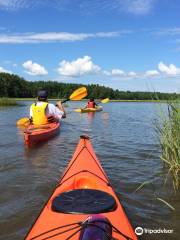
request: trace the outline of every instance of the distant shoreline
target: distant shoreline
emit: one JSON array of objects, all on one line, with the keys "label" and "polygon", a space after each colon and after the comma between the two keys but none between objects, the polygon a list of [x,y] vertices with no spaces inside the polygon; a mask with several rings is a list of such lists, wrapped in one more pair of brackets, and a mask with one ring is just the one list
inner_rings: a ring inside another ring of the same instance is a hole
[{"label": "distant shoreline", "polygon": [[[119,100],[121,99],[117,100],[112,100],[114,99],[108,101],[111,102],[168,102],[168,100]],[[16,101],[34,101],[37,99],[33,98],[10,98]],[[61,101],[64,99],[55,99],[50,98],[50,99],[47,100],[51,101]],[[77,100],[73,102],[81,102],[88,101],[88,99],[83,99],[81,100]],[[95,101],[99,101],[97,98]]]}]

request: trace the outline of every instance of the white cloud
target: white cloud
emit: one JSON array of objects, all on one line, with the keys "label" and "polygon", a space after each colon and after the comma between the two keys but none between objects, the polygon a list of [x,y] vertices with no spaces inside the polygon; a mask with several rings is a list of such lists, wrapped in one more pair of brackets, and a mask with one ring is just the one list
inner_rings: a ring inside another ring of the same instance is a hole
[{"label": "white cloud", "polygon": [[135,71],[130,71],[130,73],[129,71],[127,75],[130,77],[137,77],[137,73],[133,72]]},{"label": "white cloud", "polygon": [[111,72],[110,72],[106,70],[102,71],[103,74],[107,76],[111,76]]},{"label": "white cloud", "polygon": [[175,76],[180,75],[180,68],[176,67],[174,64],[170,64],[169,66],[165,64],[162,62],[161,61],[158,65],[158,67],[159,71],[163,73],[168,75]]},{"label": "white cloud", "polygon": [[24,0],[0,0],[0,8],[7,10],[17,10],[31,7],[36,5],[36,2],[40,3],[40,1],[36,0],[30,0],[32,1]]},{"label": "white cloud", "polygon": [[127,12],[137,15],[144,15],[149,14],[149,13],[152,9],[156,0],[120,0],[120,1],[122,5],[124,10]]},{"label": "white cloud", "polygon": [[112,69],[111,74],[115,76],[124,76],[125,74],[125,72],[123,70],[119,69]]},{"label": "white cloud", "polygon": [[12,74],[12,71],[6,69],[2,67],[0,67],[0,72],[4,72],[7,73]]},{"label": "white cloud", "polygon": [[180,27],[171,27],[173,28],[169,28],[159,29],[161,30],[154,32],[158,35],[169,35],[173,36],[176,35],[180,35]]},{"label": "white cloud", "polygon": [[82,41],[91,38],[105,38],[118,37],[131,33],[131,31],[127,30],[121,30],[123,31],[109,32],[87,33],[78,33],[58,32],[53,32],[37,33],[33,33],[13,34],[0,34],[0,43],[13,44],[33,43],[37,43],[60,42],[67,42]]},{"label": "white cloud", "polygon": [[[126,71],[120,68],[113,68],[110,70],[103,69],[103,67],[101,67],[93,62],[92,58],[89,56],[83,56],[71,61],[63,60],[60,62],[58,68],[56,69],[59,74],[62,78],[72,77],[72,78],[76,77],[80,77],[90,75],[95,75],[98,77],[103,77],[106,79],[126,80],[135,79],[139,79],[152,78],[156,77],[157,79],[161,78],[161,79],[169,77],[169,76],[174,77],[180,76],[180,68],[177,67],[173,64],[167,65],[161,61],[158,65],[157,69],[149,70],[138,72],[130,71]],[[28,74],[36,76],[41,75],[46,75],[49,73],[48,72],[45,68],[45,67],[37,63],[34,63],[30,60],[29,60],[25,62],[24,61],[23,66]],[[0,70],[2,69],[1,67]]]},{"label": "white cloud", "polygon": [[3,7],[7,7],[13,5],[13,2],[15,1],[11,0],[0,0],[0,6]]},{"label": "white cloud", "polygon": [[79,4],[77,6],[79,5],[80,9],[81,9],[85,12],[83,13],[91,14],[95,13],[99,11],[106,11],[120,12],[124,11],[122,12],[130,13],[136,15],[142,15],[149,14],[152,9],[153,9],[154,5],[154,3],[158,0],[110,0],[94,0],[89,1],[79,0]]},{"label": "white cloud", "polygon": [[23,68],[24,67],[26,71],[24,71],[30,75],[36,76],[47,75],[48,73],[48,72],[45,68],[45,67],[37,63],[34,63],[30,60],[27,61],[22,64]]},{"label": "white cloud", "polygon": [[179,52],[180,47],[179,43],[180,45],[180,38],[179,40],[180,34],[180,27],[174,27],[170,28],[165,28],[157,29],[152,31],[152,34],[156,36],[165,38],[166,40],[168,37],[168,42],[172,44],[176,44],[176,45],[173,50],[173,51],[178,52]]},{"label": "white cloud", "polygon": [[121,69],[112,69],[111,71],[107,71],[105,70],[101,71],[104,75],[110,78],[123,79],[133,79],[137,78],[141,79],[148,78],[152,78],[157,77],[157,78],[161,77],[162,78],[170,76],[172,77],[176,77],[180,75],[180,68],[177,67],[173,64],[167,65],[162,62],[161,61],[158,65],[158,70],[154,69],[155,70],[149,70],[142,72],[135,72],[133,71],[127,72]]},{"label": "white cloud", "polygon": [[97,74],[102,69],[97,65],[96,65],[92,62],[91,57],[87,56],[83,56],[85,57],[79,58],[71,62],[66,61],[66,60],[61,61],[59,65],[60,65],[58,69],[57,70],[60,75],[69,76],[81,76],[87,74]]},{"label": "white cloud", "polygon": [[102,74],[108,77],[112,77],[117,79],[117,78],[121,77],[121,79],[124,79],[135,78],[139,75],[133,71],[127,72],[126,72],[123,70],[116,68],[112,69],[111,71],[103,70],[101,72]]},{"label": "white cloud", "polygon": [[162,78],[167,77],[170,75],[171,77],[175,77],[180,75],[180,68],[176,67],[173,63],[168,66],[161,62],[158,65],[158,70],[155,69],[151,70],[147,70],[143,72],[137,72],[131,71],[127,72],[119,68],[113,68],[110,70],[106,70],[95,64],[93,62],[90,56],[84,56],[84,57],[76,59],[76,60],[70,62],[65,60],[61,61],[57,70],[58,72],[61,76],[76,77],[80,77],[84,75],[94,74],[100,77],[105,77],[108,79],[119,79],[123,80],[130,79],[135,79],[140,78],[138,79],[152,78],[156,77],[157,78]]},{"label": "white cloud", "polygon": [[122,31],[107,32],[99,32],[95,34],[94,33],[95,37],[99,37],[103,38],[107,37],[106,38],[110,37],[109,38],[113,37],[117,37],[125,35],[130,34],[134,31],[131,30],[120,30]]},{"label": "white cloud", "polygon": [[149,13],[157,0],[103,0],[90,0],[92,1],[78,0],[75,4],[71,2],[73,1],[67,0],[51,0],[53,1],[47,0],[0,0],[0,8],[7,10],[17,10],[29,8],[38,7],[43,5],[49,8],[54,8],[59,9],[65,11],[69,11],[69,9],[74,9],[74,8],[84,14],[92,14],[96,12],[109,11],[117,12],[122,11],[137,15],[144,15]]},{"label": "white cloud", "polygon": [[159,75],[159,72],[156,70],[149,70],[145,72],[145,76],[148,77],[155,77]]}]

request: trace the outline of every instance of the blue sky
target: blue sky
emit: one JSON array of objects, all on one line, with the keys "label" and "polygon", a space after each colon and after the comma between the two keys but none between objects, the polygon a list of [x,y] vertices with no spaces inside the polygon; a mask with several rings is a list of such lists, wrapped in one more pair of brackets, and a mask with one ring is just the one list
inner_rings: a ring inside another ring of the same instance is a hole
[{"label": "blue sky", "polygon": [[77,0],[0,0],[0,72],[5,72],[16,73],[28,80],[54,80],[66,82],[81,83],[97,83],[122,90],[143,91],[180,92],[180,7],[179,0]]}]

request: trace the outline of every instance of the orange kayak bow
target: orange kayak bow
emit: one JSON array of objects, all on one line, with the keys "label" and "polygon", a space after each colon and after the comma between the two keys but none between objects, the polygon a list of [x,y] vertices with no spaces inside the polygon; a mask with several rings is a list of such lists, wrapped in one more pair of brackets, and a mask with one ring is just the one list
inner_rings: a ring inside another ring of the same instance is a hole
[{"label": "orange kayak bow", "polygon": [[56,240],[106,240],[110,239],[117,240],[131,239],[136,240],[137,238],[131,225],[105,173],[98,160],[88,137],[86,136],[81,136],[81,138],[74,154],[69,164],[50,198],[43,209],[26,237],[26,240],[43,240],[47,239]]},{"label": "orange kayak bow", "polygon": [[44,125],[38,126],[32,125],[32,124],[28,126],[24,132],[24,137],[26,145],[30,146],[40,142],[43,142],[48,140],[58,134],[60,129],[60,122],[54,122]]}]

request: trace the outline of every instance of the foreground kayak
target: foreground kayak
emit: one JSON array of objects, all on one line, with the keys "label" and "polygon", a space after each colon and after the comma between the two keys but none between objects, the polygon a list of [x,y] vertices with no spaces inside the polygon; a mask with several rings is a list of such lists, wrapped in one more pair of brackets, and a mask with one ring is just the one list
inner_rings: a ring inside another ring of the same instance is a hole
[{"label": "foreground kayak", "polygon": [[73,110],[76,112],[84,113],[91,112],[98,112],[103,110],[104,109],[100,106],[99,106],[95,108],[80,108]]},{"label": "foreground kayak", "polygon": [[109,181],[95,154],[92,146],[87,136],[82,136],[74,154],[69,164],[55,189],[53,193],[38,217],[25,239],[28,240],[43,240],[47,239],[58,240],[99,240],[114,239],[118,240],[131,239],[137,239],[135,234],[127,217],[116,195],[115,194]]},{"label": "foreground kayak", "polygon": [[24,137],[26,145],[33,145],[37,143],[46,141],[58,134],[60,129],[60,122],[55,122],[44,125],[38,126],[32,125],[32,124],[28,126],[24,132]]}]

